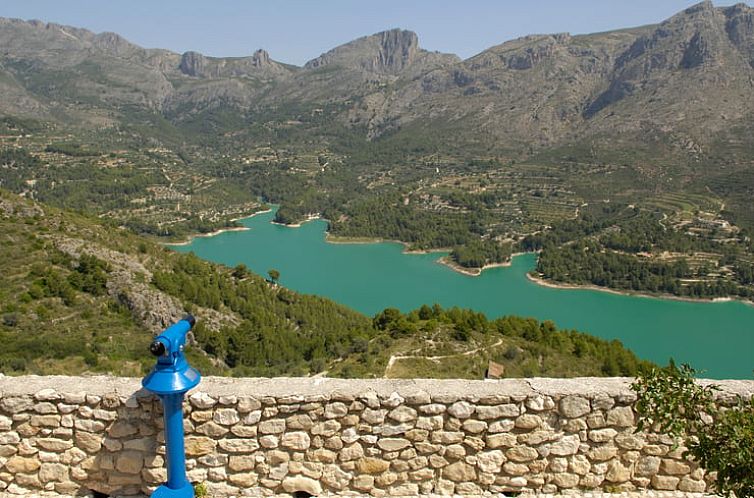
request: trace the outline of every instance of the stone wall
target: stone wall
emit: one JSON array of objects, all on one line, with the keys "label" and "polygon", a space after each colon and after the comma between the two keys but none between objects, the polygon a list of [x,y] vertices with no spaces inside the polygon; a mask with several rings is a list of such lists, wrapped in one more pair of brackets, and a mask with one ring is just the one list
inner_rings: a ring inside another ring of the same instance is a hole
[{"label": "stone wall", "polygon": [[[634,434],[635,413],[628,379],[538,379],[487,381],[422,380],[248,379],[207,378],[188,396],[185,406],[187,463],[191,482],[205,483],[212,496],[268,494],[299,491],[340,493],[348,491],[375,495],[458,494],[532,490],[550,493],[573,489],[631,490],[644,488],[701,492],[709,488],[702,469],[682,458],[683,448],[674,448],[671,439],[657,434]],[[140,389],[139,379],[100,377],[4,377],[0,381],[0,489],[13,494],[42,489],[69,494],[88,489],[110,494],[132,494],[149,491],[165,479],[160,401]],[[754,381],[721,381],[721,403],[737,395],[753,396]]]}]

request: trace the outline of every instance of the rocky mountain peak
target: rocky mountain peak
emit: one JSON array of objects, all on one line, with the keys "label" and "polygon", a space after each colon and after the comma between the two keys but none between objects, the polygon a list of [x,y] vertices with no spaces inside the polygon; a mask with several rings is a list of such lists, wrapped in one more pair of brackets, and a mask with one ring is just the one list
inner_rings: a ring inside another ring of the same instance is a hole
[{"label": "rocky mountain peak", "polygon": [[261,67],[270,66],[272,63],[268,52],[260,48],[260,49],[256,50],[252,56],[251,60],[252,66],[257,67]]},{"label": "rocky mountain peak", "polygon": [[423,51],[419,48],[418,37],[415,32],[399,29],[393,29],[357,39],[335,48],[306,64],[305,68],[312,69],[332,64],[338,64],[343,66],[359,68],[370,72],[392,74],[397,73],[414,62]]},{"label": "rocky mountain peak", "polygon": [[206,58],[200,53],[192,51],[186,51],[181,57],[179,68],[181,72],[189,76],[197,77],[203,75],[206,64]]},{"label": "rocky mountain peak", "polygon": [[376,58],[372,62],[372,70],[379,70],[383,69],[392,72],[397,72],[414,61],[419,50],[417,34],[411,31],[396,29],[374,35],[379,37],[379,51]]}]

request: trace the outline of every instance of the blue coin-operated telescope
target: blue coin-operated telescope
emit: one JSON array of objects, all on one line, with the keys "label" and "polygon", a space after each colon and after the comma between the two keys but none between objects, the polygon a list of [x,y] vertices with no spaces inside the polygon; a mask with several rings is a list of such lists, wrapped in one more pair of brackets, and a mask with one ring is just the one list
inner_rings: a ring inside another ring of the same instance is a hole
[{"label": "blue coin-operated telescope", "polygon": [[185,393],[199,383],[201,378],[199,372],[188,364],[183,352],[187,334],[195,323],[195,317],[188,315],[165,330],[150,344],[150,352],[158,358],[154,368],[142,381],[143,387],[159,396],[163,402],[165,443],[166,447],[167,482],[157,488],[152,494],[152,498],[194,498],[194,490],[186,475],[182,404]]}]

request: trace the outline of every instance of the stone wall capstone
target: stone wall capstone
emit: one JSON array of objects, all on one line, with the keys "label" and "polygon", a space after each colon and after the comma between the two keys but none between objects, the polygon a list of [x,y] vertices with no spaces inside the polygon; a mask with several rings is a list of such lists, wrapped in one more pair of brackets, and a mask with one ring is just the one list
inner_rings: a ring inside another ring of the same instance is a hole
[{"label": "stone wall capstone", "polygon": [[[684,449],[664,435],[635,432],[634,394],[629,388],[631,378],[525,379],[490,381],[436,380],[346,380],[322,378],[235,379],[207,378],[187,396],[184,408],[188,478],[195,483],[205,483],[212,497],[303,492],[317,494],[361,493],[374,495],[467,494],[531,491],[553,493],[574,490],[630,491],[644,489],[702,492],[710,490],[710,480],[696,464],[683,458]],[[104,377],[0,377],[0,491],[18,494],[47,490],[70,495],[87,490],[120,495],[148,493],[166,479],[160,400],[141,389],[139,379]],[[714,381],[723,388],[717,402],[730,403],[739,395],[749,399],[754,393],[753,381]]]}]

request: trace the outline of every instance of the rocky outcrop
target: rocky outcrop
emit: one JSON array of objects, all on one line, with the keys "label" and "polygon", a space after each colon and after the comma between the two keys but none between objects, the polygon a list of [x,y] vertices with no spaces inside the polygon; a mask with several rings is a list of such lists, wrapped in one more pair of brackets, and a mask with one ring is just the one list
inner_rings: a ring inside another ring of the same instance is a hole
[{"label": "rocky outcrop", "polygon": [[278,63],[270,59],[269,55],[265,50],[259,49],[251,57],[231,58],[221,58],[207,57],[199,53],[190,51],[183,54],[178,68],[185,75],[198,78],[225,78],[249,76],[281,76],[289,73],[290,71]]},{"label": "rocky outcrop", "polygon": [[[211,496],[264,496],[278,493],[399,495],[403,496],[537,492],[570,494],[576,490],[707,492],[711,483],[708,476],[665,435],[635,431],[634,393],[628,388],[629,379],[530,379],[491,381],[427,380],[235,379],[209,377],[189,395],[184,405],[188,478],[192,483],[205,483]],[[142,390],[138,379],[104,377],[0,377],[0,448],[3,467],[0,476],[0,490],[20,495],[44,489],[67,495],[89,490],[114,495],[149,493],[166,478],[160,401]],[[736,396],[752,397],[754,381],[719,381],[718,403],[732,403]]]},{"label": "rocky outcrop", "polygon": [[206,59],[203,55],[193,51],[188,51],[182,55],[179,67],[180,71],[186,75],[194,77],[205,76],[206,63]]},{"label": "rocky outcrop", "polygon": [[[156,289],[148,284],[152,279],[152,272],[143,265],[135,256],[113,250],[89,241],[56,235],[50,237],[57,249],[76,260],[83,254],[94,256],[110,265],[111,270],[108,276],[106,286],[108,294],[118,303],[126,307],[141,326],[155,334],[182,318],[187,313],[178,299]],[[234,326],[240,324],[240,318],[231,313],[225,313],[198,306],[194,313],[209,330],[218,330],[226,326]],[[4,206],[0,198],[0,209]],[[29,210],[38,206],[32,204]]]},{"label": "rocky outcrop", "polygon": [[419,48],[418,36],[412,31],[394,29],[361,38],[340,46],[306,63],[304,69],[316,69],[321,67],[333,65],[346,69],[359,69],[373,73],[389,75],[395,75],[400,73],[410,66],[431,55],[427,52]]}]

